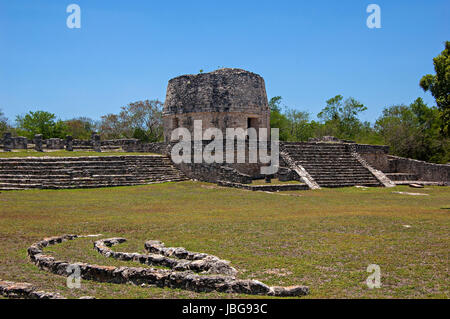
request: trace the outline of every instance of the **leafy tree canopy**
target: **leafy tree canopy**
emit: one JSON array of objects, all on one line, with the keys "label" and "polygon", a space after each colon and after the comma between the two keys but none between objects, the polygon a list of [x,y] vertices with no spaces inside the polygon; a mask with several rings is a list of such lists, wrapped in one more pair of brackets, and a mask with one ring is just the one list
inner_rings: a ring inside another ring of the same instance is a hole
[{"label": "leafy tree canopy", "polygon": [[37,111],[35,112],[31,111],[23,116],[16,116],[17,133],[31,139],[37,134],[42,134],[44,140],[45,139],[57,137],[60,138],[65,138],[66,134],[66,127],[65,123],[60,120],[56,120],[55,114],[44,111]]},{"label": "leafy tree canopy", "polygon": [[424,91],[430,91],[436,101],[440,113],[441,123],[440,122],[441,131],[444,135],[449,136],[450,132],[449,124],[450,126],[450,41],[446,41],[444,50],[438,56],[433,59],[434,67],[436,74],[434,75],[428,74],[422,77],[420,84]]}]

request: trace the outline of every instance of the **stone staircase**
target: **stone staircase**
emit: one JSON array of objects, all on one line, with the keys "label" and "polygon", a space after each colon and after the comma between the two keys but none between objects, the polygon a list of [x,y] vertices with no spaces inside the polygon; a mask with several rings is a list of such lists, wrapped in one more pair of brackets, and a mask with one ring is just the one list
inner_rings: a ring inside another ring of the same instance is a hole
[{"label": "stone staircase", "polygon": [[0,158],[0,190],[9,190],[30,189],[35,188],[46,189],[89,188],[119,186],[139,185],[167,181],[179,181],[187,179],[182,172],[175,168],[168,157],[155,155],[143,155],[141,156],[100,156],[78,157],[39,157],[17,158]]},{"label": "stone staircase", "polygon": [[349,145],[342,143],[296,143],[283,143],[282,147],[282,151],[289,156],[293,163],[304,169],[320,187],[342,187],[359,185],[366,186],[382,186],[378,179],[353,156]]}]

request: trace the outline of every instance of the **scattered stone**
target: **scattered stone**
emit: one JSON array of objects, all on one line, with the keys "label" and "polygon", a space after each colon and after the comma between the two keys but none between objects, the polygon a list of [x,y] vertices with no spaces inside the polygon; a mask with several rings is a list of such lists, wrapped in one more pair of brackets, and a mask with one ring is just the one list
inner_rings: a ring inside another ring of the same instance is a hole
[{"label": "scattered stone", "polygon": [[393,192],[391,193],[400,194],[414,196],[429,196],[429,194],[419,193],[402,192]]},{"label": "scattered stone", "polygon": [[269,291],[269,295],[282,297],[299,296],[305,295],[309,294],[309,288],[305,286],[291,286],[289,287],[272,287],[270,293]]},{"label": "scattered stone", "polygon": [[5,281],[0,280],[0,295],[9,298],[37,299],[66,299],[58,293],[53,293],[42,291],[38,291],[32,284],[23,282],[19,282]]},{"label": "scattered stone", "polygon": [[409,187],[416,188],[424,188],[424,186],[420,184],[414,183],[410,184],[409,183]]}]

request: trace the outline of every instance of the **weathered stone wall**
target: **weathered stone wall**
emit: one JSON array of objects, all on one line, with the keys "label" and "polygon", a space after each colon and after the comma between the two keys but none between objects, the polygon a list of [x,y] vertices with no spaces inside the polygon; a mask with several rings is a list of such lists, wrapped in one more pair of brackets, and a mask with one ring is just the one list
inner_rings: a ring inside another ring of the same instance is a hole
[{"label": "weathered stone wall", "polygon": [[270,112],[263,78],[254,73],[239,69],[220,69],[213,72],[194,75],[183,75],[170,80],[168,85],[163,114],[164,136],[166,141],[171,141],[171,133],[175,128],[182,127],[188,128],[192,135],[195,120],[202,120],[203,131],[210,127],[219,128],[225,134],[225,128],[241,128],[245,129],[249,126],[256,128],[270,128]]},{"label": "weathered stone wall", "polygon": [[13,142],[13,149],[27,149],[28,139],[26,137],[22,137],[20,136],[18,137],[14,137],[12,138]]},{"label": "weathered stone wall", "polygon": [[198,164],[192,163],[191,164],[185,163],[181,163],[179,164],[174,164],[177,168],[181,170],[187,177],[198,180],[202,181],[215,183],[219,181],[226,181],[247,184],[252,182],[252,176],[244,174],[231,167],[229,167],[219,164],[211,163],[213,164],[199,163]]},{"label": "weathered stone wall", "polygon": [[[173,164],[190,178],[211,182],[216,182],[220,180],[224,180],[232,182],[245,183],[252,179],[265,177],[261,173],[261,167],[264,165],[257,161],[256,163],[251,163],[249,157],[249,152],[258,152],[255,150],[251,149],[248,142],[246,142],[244,148],[245,156],[244,163],[237,163],[238,153],[238,147],[235,140],[234,147],[227,145],[227,141],[223,141],[222,151],[223,149],[222,159],[222,163],[212,163],[210,164],[203,161],[202,163],[195,163],[195,142],[190,143],[190,153],[191,151],[190,163]],[[231,152],[234,154],[234,163],[226,163],[227,147],[229,147]],[[200,145],[199,149],[199,153],[203,154],[206,146],[212,141],[199,141]],[[172,147],[177,143],[170,143],[166,149],[166,155],[171,156]],[[234,170],[233,174],[230,173],[230,168]],[[236,177],[231,176],[235,173]],[[269,148],[268,152],[270,152],[270,146]]]},{"label": "weathered stone wall", "polygon": [[131,141],[131,140],[121,145],[122,149],[127,152],[143,152],[159,154],[167,154],[167,152],[168,144],[163,142],[152,142],[150,143],[144,142],[137,140]]},{"label": "weathered stone wall", "polygon": [[406,173],[416,174],[420,181],[430,181],[443,182],[449,185],[450,183],[450,164],[437,164],[406,158],[389,155],[387,157],[389,161],[389,172]]},{"label": "weathered stone wall", "polygon": [[420,181],[439,182],[450,183],[450,164],[436,164],[412,159],[389,155],[389,146],[359,144],[355,144],[354,146],[358,154],[372,167],[385,173],[402,173],[415,174]]},{"label": "weathered stone wall", "polygon": [[45,141],[45,142],[47,149],[57,150],[58,149],[64,149],[65,144],[65,140],[64,139],[56,138],[51,138],[46,140]]},{"label": "weathered stone wall", "polygon": [[355,144],[355,148],[357,153],[370,165],[376,169],[384,172],[388,172],[389,168],[389,162],[387,156],[389,152],[389,146],[379,145]]}]

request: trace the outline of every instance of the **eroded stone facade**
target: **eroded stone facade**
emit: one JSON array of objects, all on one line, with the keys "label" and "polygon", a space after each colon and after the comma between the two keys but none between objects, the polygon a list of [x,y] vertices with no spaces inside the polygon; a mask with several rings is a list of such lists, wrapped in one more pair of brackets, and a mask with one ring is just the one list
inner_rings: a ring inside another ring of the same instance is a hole
[{"label": "eroded stone facade", "polygon": [[211,127],[221,129],[225,137],[225,128],[241,128],[245,129],[249,127],[270,129],[270,114],[264,80],[260,75],[240,69],[220,69],[213,72],[194,75],[184,75],[171,79],[168,84],[163,114],[164,133],[165,141],[170,142],[172,131],[179,127],[187,128],[193,134],[195,120],[202,120],[203,131]]}]

